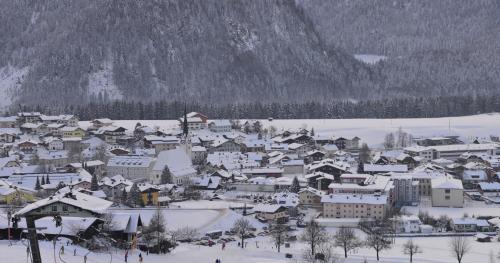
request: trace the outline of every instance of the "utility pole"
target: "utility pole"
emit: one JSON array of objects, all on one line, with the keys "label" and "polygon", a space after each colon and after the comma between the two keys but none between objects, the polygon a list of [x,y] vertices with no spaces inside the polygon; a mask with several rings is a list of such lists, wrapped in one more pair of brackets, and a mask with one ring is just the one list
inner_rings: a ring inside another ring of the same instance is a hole
[{"label": "utility pole", "polygon": [[7,214],[8,228],[8,236],[9,244],[12,245],[11,240],[11,226],[12,210],[12,204]]},{"label": "utility pole", "polygon": [[30,244],[33,262],[34,263],[42,263],[39,245],[38,242],[35,223],[35,218],[31,216],[27,216],[29,217],[26,217],[26,221],[28,230],[28,233]]}]

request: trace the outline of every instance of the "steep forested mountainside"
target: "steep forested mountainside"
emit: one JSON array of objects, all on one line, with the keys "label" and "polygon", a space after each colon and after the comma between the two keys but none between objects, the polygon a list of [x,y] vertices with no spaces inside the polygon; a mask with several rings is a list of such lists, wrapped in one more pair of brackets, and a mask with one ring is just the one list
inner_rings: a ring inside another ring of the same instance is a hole
[{"label": "steep forested mountainside", "polygon": [[329,1],[298,0],[315,25],[317,30],[327,44],[341,48],[352,54],[370,54],[383,55],[389,58],[382,63],[378,63],[376,67],[387,94],[394,96],[403,95],[413,95],[417,96],[428,95],[462,95],[466,93],[475,93],[489,94],[500,91],[500,0],[479,0],[475,1],[463,0],[406,0],[384,1],[351,0]]},{"label": "steep forested mountainside", "polygon": [[0,74],[5,89],[19,102],[25,104],[81,103],[100,97],[130,100],[193,100],[217,103],[252,101],[271,101],[330,100],[336,98],[359,97],[368,86],[373,87],[369,68],[341,50],[326,46],[309,18],[295,2],[286,0],[254,0],[250,1],[218,0],[162,0],[148,1],[126,0],[0,0]]},{"label": "steep forested mountainside", "polygon": [[[500,84],[500,0],[407,0],[385,1],[346,0],[334,1],[299,0],[152,0],[148,1],[126,0],[0,0],[0,78],[1,106],[9,104],[44,105],[88,103],[97,99],[121,99],[131,101],[191,101],[205,103],[289,102],[306,101],[330,102],[336,99],[376,99],[406,96],[448,96],[478,93],[489,94],[498,92]],[[362,63],[354,58],[355,54],[381,55],[388,58],[372,65]]]}]

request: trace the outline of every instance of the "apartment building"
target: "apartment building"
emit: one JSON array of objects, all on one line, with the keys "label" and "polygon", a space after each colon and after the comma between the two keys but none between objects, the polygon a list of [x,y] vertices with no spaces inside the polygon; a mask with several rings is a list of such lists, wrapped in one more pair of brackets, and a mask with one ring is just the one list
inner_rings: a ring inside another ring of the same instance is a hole
[{"label": "apartment building", "polygon": [[323,217],[328,218],[369,218],[382,219],[385,217],[388,204],[388,197],[385,195],[372,194],[374,195],[352,194],[329,194],[322,197],[321,201],[323,205]]}]

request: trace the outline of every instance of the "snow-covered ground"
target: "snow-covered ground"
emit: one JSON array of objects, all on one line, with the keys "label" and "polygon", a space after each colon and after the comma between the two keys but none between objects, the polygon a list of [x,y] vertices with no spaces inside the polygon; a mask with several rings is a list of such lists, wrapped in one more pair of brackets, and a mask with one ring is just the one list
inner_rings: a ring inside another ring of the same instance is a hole
[{"label": "snow-covered ground", "polygon": [[387,58],[386,56],[369,54],[355,54],[354,57],[357,60],[370,65],[374,65],[383,60],[386,60]]},{"label": "snow-covered ground", "polygon": [[483,201],[474,201],[466,197],[464,201],[464,205],[462,208],[442,207],[432,207],[431,202],[429,197],[422,197],[419,206],[406,206],[402,208],[403,212],[411,214],[418,215],[419,211],[426,212],[430,215],[436,218],[442,215],[445,215],[451,218],[461,218],[466,214],[471,217],[477,217],[482,216],[486,217],[490,216],[493,217],[500,216],[500,204],[494,204],[492,203],[488,204]]},{"label": "snow-covered ground", "polygon": [[104,62],[102,69],[89,75],[89,84],[88,88],[89,94],[97,96],[100,92],[103,97],[106,92],[109,100],[118,100],[123,99],[123,94],[114,83],[113,76],[113,63],[110,58]]},{"label": "snow-covered ground", "polygon": [[18,68],[7,66],[0,68],[0,94],[3,94],[0,97],[0,109],[4,109],[11,105],[15,98],[17,94],[16,93],[19,89],[29,69],[28,67],[22,68]]},{"label": "snow-covered ground", "polygon": [[[310,129],[314,128],[316,134],[324,134],[349,137],[358,136],[365,142],[372,146],[378,146],[382,144],[387,133],[397,131],[400,127],[407,132],[411,133],[414,137],[421,136],[431,136],[458,135],[467,141],[473,140],[477,137],[488,140],[490,135],[500,135],[500,113],[492,113],[470,116],[438,118],[376,119],[300,119],[278,120],[261,120],[264,127],[275,126],[278,130],[306,127]],[[165,130],[178,129],[178,120],[117,120],[115,124],[132,130],[135,126],[137,122],[153,127],[158,127]],[[86,127],[90,125],[88,121],[82,121],[79,126]]]},{"label": "snow-covered ground", "polygon": [[[211,247],[183,244],[176,248],[172,253],[165,255],[142,254],[144,258],[144,263],[153,263],[174,262],[191,263],[214,262],[218,258],[224,263],[291,263],[302,262],[299,257],[303,254],[304,244],[298,242],[292,243],[290,248],[282,248],[281,254],[276,252],[268,238],[260,238],[249,241],[245,249],[238,248],[236,242],[228,243],[225,250],[221,250],[221,244]],[[441,263],[456,262],[452,255],[448,246],[449,238],[445,237],[434,237],[430,238],[416,238],[412,240],[421,247],[423,252],[414,256],[414,263]],[[472,248],[470,252],[464,256],[463,262],[489,262],[492,254],[495,263],[500,261],[497,257],[500,244],[496,241],[489,243],[479,243],[470,238]],[[26,262],[26,247],[20,242],[16,242],[10,247],[7,241],[0,241],[0,251],[3,255],[1,262],[18,263]],[[402,246],[408,238],[397,238],[394,246],[389,250],[382,252],[380,262],[403,263],[409,262],[409,257],[402,252]],[[108,253],[89,253],[87,262],[92,263],[124,262],[124,250],[113,250]],[[83,256],[88,250],[70,245],[65,248],[65,254],[60,257],[65,261],[61,261],[58,257],[56,262],[79,263],[83,262]],[[374,249],[362,248],[350,254],[345,263],[376,262]],[[51,242],[41,241],[40,245],[44,262],[54,262],[53,247]],[[128,263],[139,263],[138,257],[139,251],[130,251]],[[285,253],[293,253],[293,259],[285,259]],[[57,251],[65,243],[63,242],[56,245]],[[338,247],[336,253],[341,257],[342,251]],[[77,256],[72,254],[76,248]]]},{"label": "snow-covered ground", "polygon": [[[242,215],[235,212],[228,207],[241,206],[241,203],[237,203],[222,201],[211,201],[201,200],[199,201],[192,201],[180,202],[171,204],[170,208],[162,208],[161,210],[166,221],[167,228],[173,231],[185,227],[195,228],[201,236],[210,231],[218,230],[229,231],[234,224]],[[120,213],[124,212],[140,214],[144,224],[148,224],[157,209],[153,208],[147,208],[145,209],[113,209],[109,211],[112,213]],[[252,217],[248,217],[252,225],[258,229],[262,229],[265,225]]]}]

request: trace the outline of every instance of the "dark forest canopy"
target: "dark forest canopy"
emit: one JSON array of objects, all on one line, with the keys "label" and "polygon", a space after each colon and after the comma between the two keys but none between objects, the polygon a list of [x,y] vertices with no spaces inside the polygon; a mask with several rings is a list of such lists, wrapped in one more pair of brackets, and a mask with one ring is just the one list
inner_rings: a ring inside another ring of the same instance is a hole
[{"label": "dark forest canopy", "polygon": [[222,105],[159,101],[152,103],[118,101],[110,102],[98,102],[75,106],[48,107],[40,106],[20,106],[11,112],[19,110],[28,111],[40,111],[46,114],[72,113],[78,115],[81,120],[90,120],[96,118],[106,117],[117,120],[124,119],[178,119],[182,114],[185,104],[188,110],[201,112],[213,119],[265,119],[269,118],[282,119],[310,119],[333,118],[413,118],[455,116],[460,116],[494,112],[500,112],[500,95],[493,96],[464,96],[421,98],[407,98],[361,101],[357,102],[349,101],[334,101],[330,103],[307,102],[303,103],[255,103]]}]

